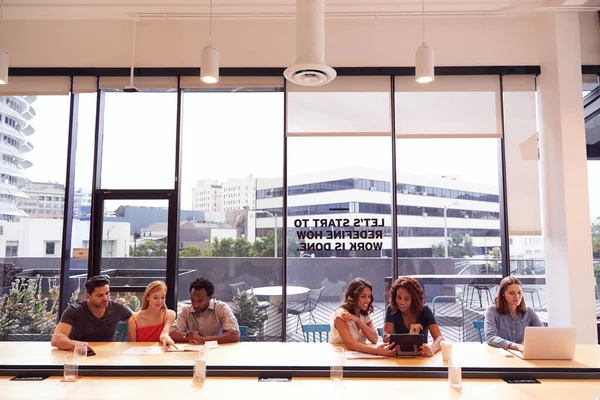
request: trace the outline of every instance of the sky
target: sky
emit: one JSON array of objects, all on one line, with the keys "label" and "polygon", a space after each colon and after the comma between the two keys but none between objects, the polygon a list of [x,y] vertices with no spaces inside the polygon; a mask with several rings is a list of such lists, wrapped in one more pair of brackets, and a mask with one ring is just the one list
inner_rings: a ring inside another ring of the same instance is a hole
[{"label": "sky", "polygon": [[[194,92],[184,94],[182,137],[182,208],[191,209],[191,190],[198,179],[211,178],[222,182],[230,178],[242,178],[251,175],[258,178],[282,177],[283,161],[283,92],[251,93],[247,92],[225,93]],[[156,189],[172,187],[174,173],[176,93],[106,93],[102,188]],[[497,139],[399,139],[397,143],[397,171],[421,175],[449,175],[461,180],[498,186]],[[390,137],[347,137],[288,138],[288,174],[298,174],[347,167],[364,167],[390,171],[391,162]],[[34,165],[24,172],[30,180],[64,182],[69,109],[68,96],[39,96],[33,104],[37,116],[30,122],[37,131],[29,138],[35,149],[25,154]],[[95,94],[81,94],[80,98],[76,177],[76,188],[91,189],[95,114]],[[588,161],[588,180],[590,184],[590,219],[600,217],[600,161]],[[370,98],[357,98],[342,104],[357,104],[354,108],[346,110],[350,119],[375,120],[375,114],[369,114],[369,106],[381,107],[381,101]],[[373,131],[382,131],[388,123],[382,123],[372,123]],[[319,109],[323,114],[327,114],[326,104]],[[292,120],[302,122],[302,114]],[[319,115],[311,115],[312,125]],[[370,129],[368,123],[362,129]],[[154,201],[151,205],[163,205]]]}]

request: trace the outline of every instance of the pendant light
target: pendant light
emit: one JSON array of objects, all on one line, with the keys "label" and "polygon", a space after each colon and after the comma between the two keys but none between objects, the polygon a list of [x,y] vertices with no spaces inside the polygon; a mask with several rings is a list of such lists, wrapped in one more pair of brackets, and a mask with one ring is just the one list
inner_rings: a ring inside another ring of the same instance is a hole
[{"label": "pendant light", "polygon": [[[9,57],[7,52],[0,47],[0,85],[7,84],[8,82],[8,77]],[[0,0],[0,34],[1,30],[3,18],[3,0]]]},{"label": "pendant light", "polygon": [[415,64],[416,74],[415,79],[417,83],[430,83],[435,79],[434,72],[434,50],[426,44],[425,37],[425,11],[424,0],[422,0],[422,45],[416,50],[416,60]]},{"label": "pendant light", "polygon": [[210,0],[209,34],[209,39],[208,44],[202,49],[201,56],[201,81],[208,84],[216,84],[219,80],[219,53],[217,49],[212,46],[212,0]]}]

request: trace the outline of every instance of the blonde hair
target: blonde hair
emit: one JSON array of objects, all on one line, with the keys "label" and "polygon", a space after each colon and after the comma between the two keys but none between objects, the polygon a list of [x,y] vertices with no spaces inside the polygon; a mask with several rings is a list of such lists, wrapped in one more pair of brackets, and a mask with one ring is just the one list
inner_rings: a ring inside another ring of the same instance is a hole
[{"label": "blonde hair", "polygon": [[[147,287],[144,293],[142,303],[141,310],[144,310],[148,308],[149,304],[149,296],[153,293],[159,290],[164,290],[166,295],[167,289],[167,287],[165,283],[161,281],[152,281]],[[166,304],[163,304],[162,308],[166,308]]]}]

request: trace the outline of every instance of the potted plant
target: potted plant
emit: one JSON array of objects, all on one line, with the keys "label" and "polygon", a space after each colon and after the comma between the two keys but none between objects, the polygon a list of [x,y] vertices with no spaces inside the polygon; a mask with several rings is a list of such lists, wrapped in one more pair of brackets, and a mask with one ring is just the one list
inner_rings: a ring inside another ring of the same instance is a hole
[{"label": "potted plant", "polygon": [[258,300],[251,289],[244,291],[238,291],[238,295],[233,298],[233,312],[238,322],[239,326],[244,326],[248,327],[248,336],[255,336],[260,330],[263,324],[268,318],[266,312],[258,310]]},{"label": "potted plant", "polygon": [[[42,298],[41,291],[41,276],[24,280],[15,279],[12,283],[9,293],[2,296],[0,300],[0,337],[4,337],[8,340],[19,341],[30,340],[49,340],[56,325],[58,306],[58,291],[51,292],[51,297]],[[51,287],[57,286],[54,278]]]},{"label": "potted plant", "polygon": [[139,299],[135,294],[131,292],[128,292],[123,295],[123,297],[119,296],[114,300],[124,305],[129,308],[132,312],[136,313],[136,312],[140,311],[141,307],[141,303]]},{"label": "potted plant", "polygon": [[13,280],[17,275],[23,271],[23,268],[12,263],[0,263],[0,282],[1,290],[0,295],[8,294],[11,288],[11,284]]}]

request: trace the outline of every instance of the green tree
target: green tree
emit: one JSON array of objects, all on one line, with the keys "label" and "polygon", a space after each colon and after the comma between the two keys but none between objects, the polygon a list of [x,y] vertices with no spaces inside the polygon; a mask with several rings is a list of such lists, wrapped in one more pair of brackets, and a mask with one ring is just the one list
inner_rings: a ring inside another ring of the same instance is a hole
[{"label": "green tree", "polygon": [[234,242],[232,247],[233,253],[234,256],[239,257],[248,257],[252,246],[250,242],[244,238],[237,238]]},{"label": "green tree", "polygon": [[137,245],[135,249],[130,245],[130,253],[132,256],[143,257],[166,257],[166,249],[167,245],[163,242],[158,242],[151,240],[147,240]]},{"label": "green tree", "polygon": [[595,223],[597,224],[592,224],[592,236],[593,254],[593,258],[596,259],[600,259],[600,223]]},{"label": "green tree", "polygon": [[[453,232],[448,239],[448,256],[451,258],[460,258],[469,257],[475,255],[476,253],[473,247],[473,243],[471,238],[465,237],[461,234],[457,232]],[[433,254],[434,257],[445,257],[445,250],[444,243],[440,243],[440,244],[432,246]]]},{"label": "green tree", "polygon": [[198,257],[203,256],[202,251],[199,247],[195,246],[189,246],[182,249],[178,254],[182,257]]},{"label": "green tree", "polygon": [[[271,230],[265,237],[256,239],[252,246],[250,254],[251,257],[274,257],[274,234]],[[300,243],[292,233],[287,236],[287,257],[300,257]],[[278,230],[277,240],[278,244],[278,256],[281,257],[282,253],[282,231]]]},{"label": "green tree", "polygon": [[216,257],[248,257],[250,254],[252,245],[244,238],[236,238],[238,239],[227,238],[223,239],[215,238],[212,243],[210,249],[206,253],[207,256]]},{"label": "green tree", "polygon": [[233,252],[233,248],[234,240],[230,238],[219,239],[215,237],[211,245],[210,252],[210,256],[215,257],[231,257]]}]

